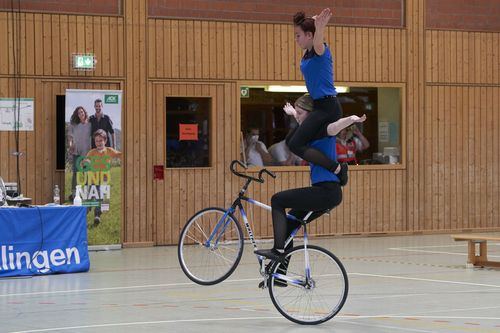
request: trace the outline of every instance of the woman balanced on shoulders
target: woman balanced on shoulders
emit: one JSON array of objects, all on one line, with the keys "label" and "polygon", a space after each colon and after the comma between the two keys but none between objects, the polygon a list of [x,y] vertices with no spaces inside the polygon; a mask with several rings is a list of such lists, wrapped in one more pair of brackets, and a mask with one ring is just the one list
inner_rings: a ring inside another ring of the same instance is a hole
[{"label": "woman balanced on shoulders", "polygon": [[334,84],[333,61],[332,54],[328,45],[324,43],[324,31],[332,15],[331,11],[327,8],[318,15],[311,17],[306,17],[303,11],[295,14],[293,19],[295,28],[295,41],[305,52],[301,61],[300,68],[303,74],[308,91],[313,101],[314,112],[307,118],[295,132],[288,142],[288,146],[292,152],[306,161],[320,166],[338,175],[341,179],[341,184],[344,176],[340,164],[319,150],[309,145],[311,141],[320,137],[328,136],[328,125],[340,119],[342,115],[341,107],[336,97],[337,93]]}]

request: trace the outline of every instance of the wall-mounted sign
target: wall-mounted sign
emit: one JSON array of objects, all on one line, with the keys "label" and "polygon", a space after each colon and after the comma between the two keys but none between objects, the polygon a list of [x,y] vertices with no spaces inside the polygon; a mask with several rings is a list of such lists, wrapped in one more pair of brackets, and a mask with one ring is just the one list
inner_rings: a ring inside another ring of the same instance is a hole
[{"label": "wall-mounted sign", "polygon": [[389,128],[389,122],[385,121],[379,121],[378,126],[378,136],[379,142],[384,143],[390,142],[389,141],[389,137],[390,139],[389,133],[390,135]]},{"label": "wall-mounted sign", "polygon": [[22,98],[18,99],[12,98],[0,98],[0,131],[14,131],[17,129],[20,131],[34,131],[34,98]]},{"label": "wall-mounted sign", "polygon": [[179,141],[198,141],[198,124],[179,124]]},{"label": "wall-mounted sign", "polygon": [[164,165],[155,165],[153,166],[154,170],[154,180],[164,180],[164,169],[165,169]]},{"label": "wall-mounted sign", "polygon": [[96,60],[94,55],[92,54],[74,54],[73,53],[72,58],[73,69],[78,70],[94,70],[95,68]]},{"label": "wall-mounted sign", "polygon": [[243,86],[241,86],[240,89],[240,97],[243,98],[247,98],[251,97],[248,95],[250,94],[249,87]]}]

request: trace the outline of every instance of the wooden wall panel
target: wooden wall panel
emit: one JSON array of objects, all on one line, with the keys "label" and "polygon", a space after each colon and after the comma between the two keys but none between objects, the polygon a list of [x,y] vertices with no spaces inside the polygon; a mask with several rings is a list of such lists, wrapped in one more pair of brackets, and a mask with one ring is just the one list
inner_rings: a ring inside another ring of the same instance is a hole
[{"label": "wooden wall panel", "polygon": [[[208,21],[201,24],[196,21],[149,19],[148,37],[149,49],[156,57],[150,56],[148,75],[152,78],[207,79],[256,80],[279,80],[288,81],[303,80],[298,66],[302,52],[295,44],[293,32],[293,27],[289,24],[227,23]],[[331,47],[334,58],[335,80],[343,81],[404,82],[406,73],[402,59],[403,55],[401,51],[403,38],[402,29],[357,28],[350,27],[329,27],[325,37]],[[169,70],[170,66],[178,66],[180,70],[173,73]],[[370,43],[365,42],[370,35]]]},{"label": "wooden wall panel", "polygon": [[428,30],[425,32],[426,40],[426,81],[429,83],[455,83],[478,84],[500,84],[500,33],[478,32],[466,32],[458,31],[454,32],[446,31]]},{"label": "wooden wall panel", "polygon": [[499,153],[499,121],[500,107],[497,102],[500,94],[500,87],[473,87],[432,85],[426,88],[427,106],[425,112],[428,119],[426,134],[431,138],[426,141],[426,150],[425,177],[430,180],[425,182],[423,206],[425,210],[425,219],[417,228],[421,230],[450,230],[474,228],[499,228],[500,211],[498,159]]},{"label": "wooden wall panel", "polygon": [[152,209],[152,155],[156,139],[150,135],[153,124],[153,113],[148,111],[147,77],[148,69],[148,52],[146,45],[148,34],[146,24],[146,0],[139,1],[126,1],[124,5],[124,38],[123,42],[127,64],[125,74],[125,102],[124,125],[125,136],[124,141],[125,161],[124,192],[125,222],[123,230],[124,243],[141,243],[152,244],[153,240]]},{"label": "wooden wall panel", "polygon": [[[6,12],[0,12],[0,20],[1,42],[4,47],[0,48],[0,74],[14,74],[13,61],[13,51],[19,37],[20,41],[20,51],[21,73],[25,75],[50,76],[83,76],[90,77],[99,76],[116,77],[123,76],[124,51],[123,44],[119,41],[123,39],[123,18],[117,17],[104,17],[27,13],[13,14]],[[92,53],[96,55],[97,63],[95,72],[76,72],[71,69],[71,57],[72,53]],[[19,30],[17,21],[14,22],[14,29],[12,29],[12,19],[19,16],[20,18]],[[11,38],[14,30],[14,40]]]},{"label": "wooden wall panel", "polygon": [[405,2],[400,0],[389,0],[379,1],[375,0],[351,1],[334,0],[330,1],[309,1],[305,9],[303,1],[295,0],[276,0],[269,2],[258,0],[233,1],[221,0],[215,2],[211,0],[184,0],[180,2],[176,0],[157,0],[148,2],[148,14],[153,17],[162,18],[176,18],[208,20],[274,22],[287,23],[291,22],[293,15],[301,8],[306,10],[306,14],[310,16],[320,13],[325,6],[330,6],[334,14],[331,24],[350,26],[354,25],[359,26],[404,27],[404,18],[403,18]]}]

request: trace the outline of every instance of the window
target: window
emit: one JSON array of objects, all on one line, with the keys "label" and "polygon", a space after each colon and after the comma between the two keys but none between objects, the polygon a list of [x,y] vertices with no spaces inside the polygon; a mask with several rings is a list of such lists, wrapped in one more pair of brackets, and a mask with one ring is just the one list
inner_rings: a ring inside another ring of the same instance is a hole
[{"label": "window", "polygon": [[211,98],[179,97],[166,97],[166,168],[173,168],[200,167],[210,167],[210,143],[209,132],[211,108]]},{"label": "window", "polygon": [[[343,116],[366,114],[367,119],[364,123],[353,125],[337,135],[337,153],[340,159],[352,164],[400,164],[401,137],[402,87],[338,87],[338,97],[343,109]],[[294,92],[287,88],[293,87],[295,91],[300,90],[298,86],[283,86],[281,91],[274,86],[261,86],[259,87],[250,87],[245,95],[241,99],[241,128],[244,138],[241,147],[241,154],[250,166],[270,165],[274,166],[293,165],[304,165],[308,164],[295,157],[290,158],[290,151],[284,153],[283,147],[279,148],[291,127],[296,126],[295,120],[285,114],[283,110],[284,103],[289,102],[293,105],[295,100],[305,92]],[[258,152],[249,148],[252,135],[255,139],[257,134],[262,147]]]},{"label": "window", "polygon": [[64,170],[67,162],[66,159],[66,137],[65,106],[65,95],[56,95],[56,170]]}]

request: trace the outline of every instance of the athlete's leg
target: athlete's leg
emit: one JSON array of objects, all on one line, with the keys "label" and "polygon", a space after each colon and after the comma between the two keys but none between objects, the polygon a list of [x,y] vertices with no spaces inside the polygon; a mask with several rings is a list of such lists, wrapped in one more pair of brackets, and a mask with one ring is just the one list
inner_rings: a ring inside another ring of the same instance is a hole
[{"label": "athlete's leg", "polygon": [[291,151],[298,156],[307,161],[323,167],[334,172],[337,168],[339,164],[317,149],[313,148],[308,145],[313,140],[327,136],[327,125],[340,119],[342,114],[340,106],[336,98],[318,102],[315,101],[314,109],[296,130],[291,137],[287,139],[287,144]]},{"label": "athlete's leg", "polygon": [[[297,226],[297,222],[290,221],[286,217],[285,208],[294,208],[295,211],[301,211],[305,212],[314,211],[322,211],[336,206],[342,201],[342,192],[338,183],[330,182],[325,182],[309,187],[289,190],[276,193],[271,200],[273,225],[275,244],[274,248],[284,251],[284,247],[286,239]],[[320,215],[316,214],[313,219]]]}]

